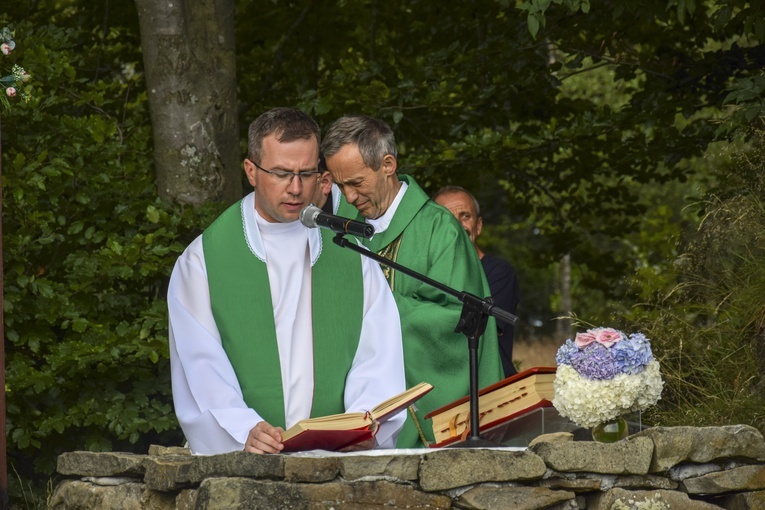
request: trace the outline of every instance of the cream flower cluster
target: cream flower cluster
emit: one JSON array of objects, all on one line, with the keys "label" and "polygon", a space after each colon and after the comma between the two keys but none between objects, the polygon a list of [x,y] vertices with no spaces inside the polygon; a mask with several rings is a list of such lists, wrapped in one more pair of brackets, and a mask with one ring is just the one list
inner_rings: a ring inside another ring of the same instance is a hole
[{"label": "cream flower cluster", "polygon": [[617,373],[612,379],[598,380],[589,379],[579,374],[571,365],[563,364],[558,366],[554,385],[555,393],[553,404],[561,415],[570,419],[581,427],[589,428],[614,419],[624,414],[644,410],[653,405],[660,399],[663,386],[659,363],[653,358],[642,371],[636,374]]}]

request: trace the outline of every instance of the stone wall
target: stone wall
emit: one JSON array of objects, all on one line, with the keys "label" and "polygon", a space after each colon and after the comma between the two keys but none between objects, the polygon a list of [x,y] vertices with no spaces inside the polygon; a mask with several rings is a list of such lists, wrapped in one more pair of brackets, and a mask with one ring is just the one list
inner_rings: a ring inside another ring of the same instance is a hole
[{"label": "stone wall", "polygon": [[172,510],[233,509],[330,509],[341,510],[377,508],[448,509],[642,509],[765,509],[765,442],[761,433],[750,426],[739,426],[650,428],[614,444],[573,441],[570,434],[562,433],[540,436],[526,449],[448,449],[323,455],[309,453],[288,455],[257,455],[240,452],[214,456],[191,456],[186,449],[153,446],[147,454],[73,452],[62,454],[57,461],[60,478],[49,502],[49,509],[125,510],[130,509]]}]

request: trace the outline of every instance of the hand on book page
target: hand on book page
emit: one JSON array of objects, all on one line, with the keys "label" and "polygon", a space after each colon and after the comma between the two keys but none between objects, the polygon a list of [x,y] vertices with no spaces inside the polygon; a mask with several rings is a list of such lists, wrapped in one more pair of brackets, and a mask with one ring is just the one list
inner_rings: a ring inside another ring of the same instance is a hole
[{"label": "hand on book page", "polygon": [[282,434],[284,448],[281,452],[288,452],[318,449],[337,451],[374,438],[379,422],[383,422],[433,389],[433,386],[427,383],[421,383],[379,404],[367,412],[353,412],[306,419],[298,422]]}]

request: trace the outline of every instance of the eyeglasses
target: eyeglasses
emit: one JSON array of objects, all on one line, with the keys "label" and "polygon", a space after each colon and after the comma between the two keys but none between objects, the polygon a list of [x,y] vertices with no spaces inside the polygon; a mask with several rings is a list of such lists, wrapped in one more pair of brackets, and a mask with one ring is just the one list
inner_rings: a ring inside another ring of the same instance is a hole
[{"label": "eyeglasses", "polygon": [[324,172],[319,170],[311,171],[303,171],[295,172],[276,170],[268,170],[262,167],[253,161],[251,161],[256,168],[266,173],[275,177],[280,182],[288,185],[293,182],[295,176],[299,177],[301,184],[305,184],[306,180],[312,176],[318,176]]}]

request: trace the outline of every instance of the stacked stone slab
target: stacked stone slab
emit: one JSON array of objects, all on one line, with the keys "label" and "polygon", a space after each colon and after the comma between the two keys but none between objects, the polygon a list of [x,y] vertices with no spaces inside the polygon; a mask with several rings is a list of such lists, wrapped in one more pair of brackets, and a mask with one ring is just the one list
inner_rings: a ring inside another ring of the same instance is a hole
[{"label": "stacked stone slab", "polygon": [[72,452],[59,456],[57,470],[62,477],[49,500],[50,510],[96,510],[317,509],[353,510],[381,508],[490,510],[497,509],[590,509],[599,510],[726,509],[730,510],[765,509],[765,442],[759,430],[742,424],[722,427],[657,427],[643,431],[615,444],[574,441],[569,433],[540,436],[526,450],[450,448],[397,455],[336,455],[332,456],[258,455],[241,452],[212,456],[191,456],[186,449],[153,446],[147,454]]}]

